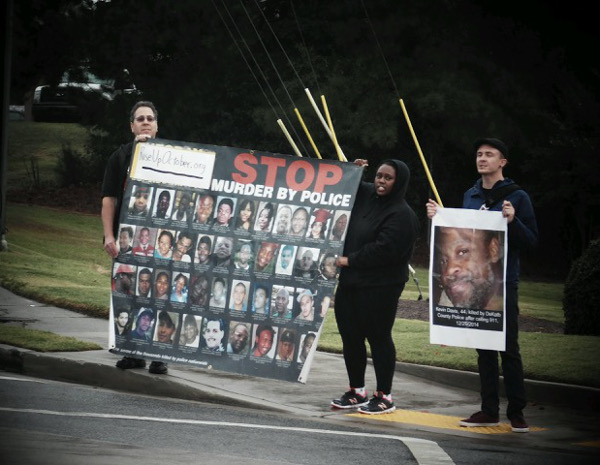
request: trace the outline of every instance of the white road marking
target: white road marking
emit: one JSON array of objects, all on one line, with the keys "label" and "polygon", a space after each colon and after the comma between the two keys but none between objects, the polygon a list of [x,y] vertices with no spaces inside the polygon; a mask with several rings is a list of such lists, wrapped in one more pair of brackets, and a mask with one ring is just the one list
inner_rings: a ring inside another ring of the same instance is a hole
[{"label": "white road marking", "polygon": [[208,421],[185,419],[173,419],[127,415],[81,412],[62,412],[33,409],[17,409],[0,407],[0,411],[71,417],[80,417],[110,419],[122,419],[136,421],[148,421],[162,423],[233,427],[270,430],[282,430],[307,433],[349,436],[370,437],[372,438],[398,440],[405,444],[420,465],[454,465],[453,461],[436,442],[422,439],[382,434],[372,434],[308,428],[290,427],[230,422]]},{"label": "white road marking", "polygon": [[24,382],[28,382],[42,384],[48,384],[51,382],[47,380],[21,378],[5,376],[0,376],[0,380],[19,381]]}]

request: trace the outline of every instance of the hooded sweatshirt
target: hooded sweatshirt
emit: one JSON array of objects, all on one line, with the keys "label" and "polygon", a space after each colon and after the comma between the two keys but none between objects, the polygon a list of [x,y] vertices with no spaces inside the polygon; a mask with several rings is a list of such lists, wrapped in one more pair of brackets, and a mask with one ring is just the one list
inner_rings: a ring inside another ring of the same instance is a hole
[{"label": "hooded sweatshirt", "polygon": [[407,165],[400,160],[388,159],[379,164],[392,164],[396,171],[396,180],[389,195],[379,196],[376,192],[374,183],[361,182],[352,211],[344,248],[344,255],[348,257],[349,266],[341,269],[339,280],[339,286],[365,287],[400,286],[408,280],[408,266],[419,231],[419,223],[415,213],[405,200],[410,174]]},{"label": "hooded sweatshirt", "polygon": [[[528,194],[524,190],[520,189],[509,194],[503,199],[511,202],[515,209],[515,216],[512,222],[508,224],[508,242],[506,280],[507,285],[517,286],[519,281],[520,261],[519,256],[520,250],[527,251],[536,247],[538,243],[538,230],[534,210]],[[478,179],[473,187],[466,191],[463,198],[463,208],[472,209],[481,209],[486,197],[482,187],[482,180]],[[493,186],[492,191],[514,183],[511,178],[504,178]],[[494,211],[501,211],[503,202],[499,201],[490,209]]]}]

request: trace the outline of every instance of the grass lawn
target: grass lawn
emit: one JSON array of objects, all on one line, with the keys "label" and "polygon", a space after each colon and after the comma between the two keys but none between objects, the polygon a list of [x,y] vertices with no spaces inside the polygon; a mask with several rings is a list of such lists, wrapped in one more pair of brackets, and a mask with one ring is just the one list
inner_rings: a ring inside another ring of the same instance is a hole
[{"label": "grass lawn", "polygon": [[[519,332],[520,343],[524,366],[525,378],[588,386],[600,387],[600,338],[592,336],[583,336]],[[397,352],[397,361],[448,368],[465,371],[477,372],[477,355],[474,349],[435,345],[429,344],[429,322],[414,320],[398,319],[394,327],[393,334]],[[341,342],[333,314],[331,310],[327,316],[319,344],[319,350],[341,353]]]},{"label": "grass lawn", "polygon": [[[48,208],[9,203],[7,212],[9,250],[0,254],[0,285],[14,292],[36,300],[98,317],[107,318],[110,293],[110,274],[111,261],[101,247],[102,231],[100,217],[65,212]],[[600,337],[520,332],[520,339],[527,378],[600,387]],[[399,361],[471,371],[476,371],[476,355],[475,350],[429,344],[429,327],[427,322],[399,319],[393,329]],[[562,284],[522,282],[522,310],[530,316],[561,321]],[[331,310],[326,320],[319,348],[326,351],[341,353],[341,342]],[[427,298],[427,269],[417,269],[416,273],[425,298]],[[402,298],[415,299],[419,295],[415,284],[411,279]],[[4,335],[0,332],[0,342],[10,343]]]},{"label": "grass lawn", "polygon": [[[111,260],[102,249],[102,228],[99,216],[71,213],[42,207],[7,203],[7,219],[9,251],[0,253],[0,285],[18,294],[38,301],[73,310],[93,316],[107,318],[110,295]],[[520,339],[527,378],[600,387],[600,337],[520,332]],[[39,168],[39,178],[42,184],[55,182],[54,167],[63,145],[70,144],[73,149],[83,151],[87,134],[84,128],[76,124],[9,122],[9,159],[8,186],[23,188],[34,184],[31,175],[31,158],[34,157]],[[429,344],[429,327],[427,322],[401,319],[395,324],[394,333],[399,361],[472,371],[477,371],[475,350]],[[562,302],[563,283],[522,281],[520,288],[520,308],[522,314],[556,322],[563,322]],[[56,341],[39,343],[39,339],[52,338],[49,334],[17,333],[6,326],[0,333],[0,342],[38,350],[52,350],[43,347],[58,347],[64,350],[86,350],[56,336]],[[341,352],[341,343],[331,310],[325,322],[319,348],[326,351]],[[425,300],[429,294],[428,269],[416,267],[416,276]],[[402,295],[403,299],[416,300],[420,292],[411,276]]]},{"label": "grass lawn", "polygon": [[11,346],[25,348],[39,352],[72,352],[94,350],[99,350],[103,349],[99,345],[78,340],[74,338],[61,336],[50,332],[23,328],[14,326],[4,325],[0,325],[0,341]]},{"label": "grass lawn", "polygon": [[96,216],[68,213],[43,207],[9,203],[7,207],[7,221],[9,250],[0,254],[0,281],[4,287],[20,295],[57,306],[83,312],[99,317],[108,317],[108,307],[110,296],[111,261],[102,248],[102,230],[100,218]]},{"label": "grass lawn", "polygon": [[55,167],[63,146],[68,145],[78,151],[83,152],[87,137],[87,131],[83,126],[73,123],[42,123],[22,121],[11,121],[8,126],[8,162],[7,189],[34,186],[34,178],[32,174],[32,159],[39,172],[39,182],[43,185],[53,185],[56,181]]}]

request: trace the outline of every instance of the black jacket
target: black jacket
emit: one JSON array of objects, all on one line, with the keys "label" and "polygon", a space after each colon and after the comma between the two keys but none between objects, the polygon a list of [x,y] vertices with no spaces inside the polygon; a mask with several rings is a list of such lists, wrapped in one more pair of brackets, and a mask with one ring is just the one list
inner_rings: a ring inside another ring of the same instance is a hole
[{"label": "black jacket", "polygon": [[342,268],[339,279],[339,286],[366,287],[373,287],[403,285],[408,279],[408,266],[419,231],[419,224],[415,213],[405,200],[410,174],[408,167],[400,160],[386,160],[382,163],[393,163],[396,169],[396,179],[391,193],[386,196],[378,196],[373,183],[361,182],[352,212],[345,243],[344,255],[348,257],[349,266]]},{"label": "black jacket", "polygon": [[113,224],[113,232],[115,237],[118,237],[119,218],[127,177],[127,171],[129,167],[133,149],[135,143],[131,142],[119,147],[110,157],[105,171],[101,194],[102,197],[113,197],[117,198],[117,202]]}]

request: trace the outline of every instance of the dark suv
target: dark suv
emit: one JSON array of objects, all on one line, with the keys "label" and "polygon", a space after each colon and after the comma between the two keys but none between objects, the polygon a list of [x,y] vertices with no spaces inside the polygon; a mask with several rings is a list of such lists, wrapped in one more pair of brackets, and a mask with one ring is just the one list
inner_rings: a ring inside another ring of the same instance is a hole
[{"label": "dark suv", "polygon": [[140,94],[134,84],[130,82],[127,70],[123,71],[123,78],[116,80],[103,80],[86,70],[77,70],[76,73],[65,72],[60,83],[55,86],[45,85],[37,87],[34,92],[32,114],[34,121],[45,122],[81,122],[84,118],[92,121],[103,112],[105,105],[113,100],[118,94]]}]

